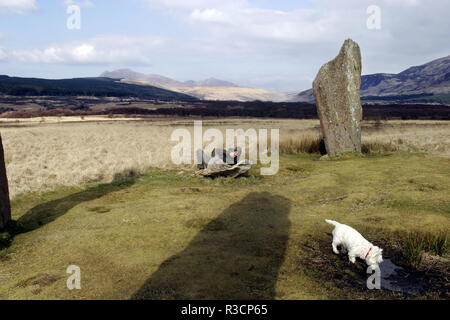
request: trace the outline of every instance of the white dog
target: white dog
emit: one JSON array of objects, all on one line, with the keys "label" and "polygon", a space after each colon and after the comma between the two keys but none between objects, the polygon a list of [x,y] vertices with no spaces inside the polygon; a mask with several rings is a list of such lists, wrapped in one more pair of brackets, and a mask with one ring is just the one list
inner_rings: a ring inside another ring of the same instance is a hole
[{"label": "white dog", "polygon": [[332,233],[333,235],[332,247],[334,253],[339,254],[337,247],[340,245],[347,251],[350,262],[355,263],[357,257],[365,260],[368,266],[376,267],[383,261],[382,256],[382,252],[383,250],[369,242],[357,231],[349,226],[330,220],[324,220],[329,224],[336,226]]}]

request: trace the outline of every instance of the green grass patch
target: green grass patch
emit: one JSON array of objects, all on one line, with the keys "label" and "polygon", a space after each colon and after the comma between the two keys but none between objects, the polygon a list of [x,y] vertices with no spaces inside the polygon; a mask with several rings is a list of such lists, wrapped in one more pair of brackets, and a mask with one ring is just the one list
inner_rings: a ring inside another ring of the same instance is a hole
[{"label": "green grass patch", "polygon": [[[191,171],[152,169],[142,176],[127,181],[128,173],[112,184],[92,185],[82,188],[62,188],[53,192],[23,195],[12,200],[13,218],[22,229],[9,235],[8,247],[0,251],[0,299],[126,299],[133,298],[176,299],[344,299],[405,298],[385,291],[368,292],[365,283],[365,270],[363,264],[351,265],[346,257],[334,255],[331,249],[331,228],[323,219],[332,219],[353,226],[377,246],[383,236],[381,246],[388,252],[399,243],[411,265],[421,263],[419,252],[428,252],[445,260],[448,256],[447,239],[439,232],[450,229],[448,191],[450,187],[450,159],[426,157],[414,154],[395,153],[389,156],[360,156],[350,155],[331,161],[318,161],[321,155],[301,154],[281,154],[279,175],[260,177],[259,166],[252,169],[249,176],[237,179],[207,179],[195,177]],[[66,290],[67,267],[73,264],[80,266],[82,273],[82,290]],[[410,238],[404,237],[408,232],[412,233]],[[429,280],[439,282],[441,278]]]},{"label": "green grass patch", "polygon": [[440,231],[442,232],[430,233],[410,232],[404,237],[403,241],[403,255],[408,264],[413,266],[417,266],[422,263],[423,253],[426,252],[439,256],[443,256],[447,254],[448,250],[448,232]]}]

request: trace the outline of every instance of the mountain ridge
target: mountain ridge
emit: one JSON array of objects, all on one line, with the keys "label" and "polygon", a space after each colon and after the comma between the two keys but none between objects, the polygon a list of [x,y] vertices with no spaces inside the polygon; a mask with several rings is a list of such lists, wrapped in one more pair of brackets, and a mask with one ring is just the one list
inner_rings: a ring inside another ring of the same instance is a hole
[{"label": "mountain ridge", "polygon": [[171,87],[198,86],[221,86],[238,87],[238,85],[228,81],[218,79],[213,77],[203,80],[198,81],[190,80],[182,82],[168,77],[157,74],[147,74],[136,72],[127,68],[110,71],[106,71],[101,74],[100,77],[103,77],[115,79],[124,79],[146,81],[146,82],[155,84],[156,86]]},{"label": "mountain ridge", "polygon": [[200,81],[189,80],[184,82],[179,81],[159,75],[138,73],[130,69],[119,69],[111,72],[107,71],[101,74],[101,76],[119,80],[124,83],[140,85],[150,85],[185,94],[195,97],[202,100],[223,101],[227,101],[232,100],[244,102],[261,100],[259,101],[265,101],[282,102],[286,100],[286,95],[268,90],[257,88],[250,88],[237,85],[233,83],[215,78],[210,78]]},{"label": "mountain ridge", "polygon": [[183,83],[185,83],[194,86],[205,86],[222,87],[220,86],[229,87],[239,87],[239,86],[231,82],[226,81],[211,77],[205,80],[200,81],[196,81],[190,80]]},{"label": "mountain ridge", "polygon": [[49,79],[10,77],[5,75],[0,75],[0,94],[14,96],[83,96],[106,97],[129,97],[146,98],[171,101],[175,100],[186,101],[194,101],[199,99],[189,95],[149,85],[144,86],[119,82],[113,79],[104,77],[82,78],[78,78],[54,80]]},{"label": "mountain ridge", "polygon": [[[361,76],[361,98],[366,101],[395,101],[397,96],[402,101],[408,100],[413,101],[443,100],[450,103],[450,55],[445,57],[437,59],[419,66],[413,66],[397,74],[385,73],[379,73]],[[312,88],[301,92],[290,100],[294,102],[305,102],[314,103],[314,98]]]},{"label": "mountain ridge", "polygon": [[161,75],[155,74],[147,74],[136,72],[130,69],[119,69],[111,71],[105,71],[99,76],[102,77],[120,80],[121,79],[125,79],[145,81],[153,84],[157,86],[164,86],[162,87],[171,86],[184,86],[184,83]]}]

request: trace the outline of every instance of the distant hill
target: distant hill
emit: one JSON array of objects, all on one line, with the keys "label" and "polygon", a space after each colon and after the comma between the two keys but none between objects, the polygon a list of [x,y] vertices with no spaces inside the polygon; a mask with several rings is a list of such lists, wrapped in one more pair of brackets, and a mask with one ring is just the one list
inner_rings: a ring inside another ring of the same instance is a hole
[{"label": "distant hill", "polygon": [[110,72],[105,72],[100,76],[118,79],[124,83],[140,85],[149,85],[161,87],[169,90],[187,94],[204,100],[223,101],[239,101],[243,102],[252,101],[267,101],[280,102],[286,100],[286,96],[280,93],[256,88],[240,87],[233,83],[215,78],[211,78],[201,81],[195,81],[191,80],[182,82],[159,75],[148,75],[135,72],[129,69],[121,69]]},{"label": "distant hill", "polygon": [[161,88],[148,85],[140,85],[123,83],[109,78],[81,78],[57,80],[52,80],[33,78],[24,78],[4,76],[0,76],[0,94],[16,96],[84,96],[107,97],[134,97],[170,101],[174,100],[187,101],[198,100],[195,97]]},{"label": "distant hill", "polygon": [[232,86],[194,86],[190,87],[185,87],[173,88],[173,90],[197,97],[198,98],[203,100],[218,101],[234,101],[247,102],[254,101],[277,102],[282,102],[286,101],[286,96],[283,94],[262,89]]},{"label": "distant hill", "polygon": [[[393,102],[397,101],[406,102],[441,102],[450,103],[450,55],[433,61],[420,66],[412,67],[398,74],[390,74],[382,73],[362,76],[361,93],[362,100],[367,101],[386,101]],[[292,99],[292,101],[307,102],[314,102],[314,98],[312,89],[300,93]]]},{"label": "distant hill", "polygon": [[211,86],[218,87],[222,86],[227,87],[239,87],[233,83],[226,81],[214,78],[210,78],[202,81],[195,81],[191,80],[184,82],[186,84],[190,86]]},{"label": "distant hill", "polygon": [[99,77],[105,77],[115,79],[124,79],[144,81],[159,86],[170,88],[174,87],[195,86],[238,86],[230,82],[214,78],[210,78],[205,80],[199,81],[195,81],[191,80],[183,82],[172,79],[161,75],[153,74],[145,74],[134,71],[130,69],[119,69],[111,72],[107,71],[102,73]]},{"label": "distant hill", "polygon": [[172,87],[185,86],[186,84],[182,82],[163,76],[155,74],[146,74],[135,72],[129,69],[119,69],[111,72],[107,71],[102,73],[99,77],[103,77],[115,79],[124,79],[137,80],[144,81],[150,84],[157,86],[168,87]]},{"label": "distant hill", "polygon": [[[182,86],[178,87],[173,87],[167,88],[173,91],[184,93],[202,100],[219,101],[234,101],[247,102],[252,101],[281,102],[286,101],[286,95],[279,93],[262,89],[233,86]],[[121,82],[126,83],[142,85],[147,85],[151,83],[141,80],[120,79]]]}]

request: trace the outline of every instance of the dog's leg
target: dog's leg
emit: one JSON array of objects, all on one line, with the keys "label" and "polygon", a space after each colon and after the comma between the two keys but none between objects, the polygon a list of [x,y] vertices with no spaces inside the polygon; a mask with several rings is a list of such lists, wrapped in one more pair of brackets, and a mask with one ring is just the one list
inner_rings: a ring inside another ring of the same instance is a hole
[{"label": "dog's leg", "polygon": [[339,243],[334,241],[333,239],[332,245],[333,251],[335,254],[339,254],[339,250],[337,248],[339,245]]},{"label": "dog's leg", "polygon": [[356,257],[353,255],[349,253],[349,261],[353,263],[357,262],[356,261]]}]

